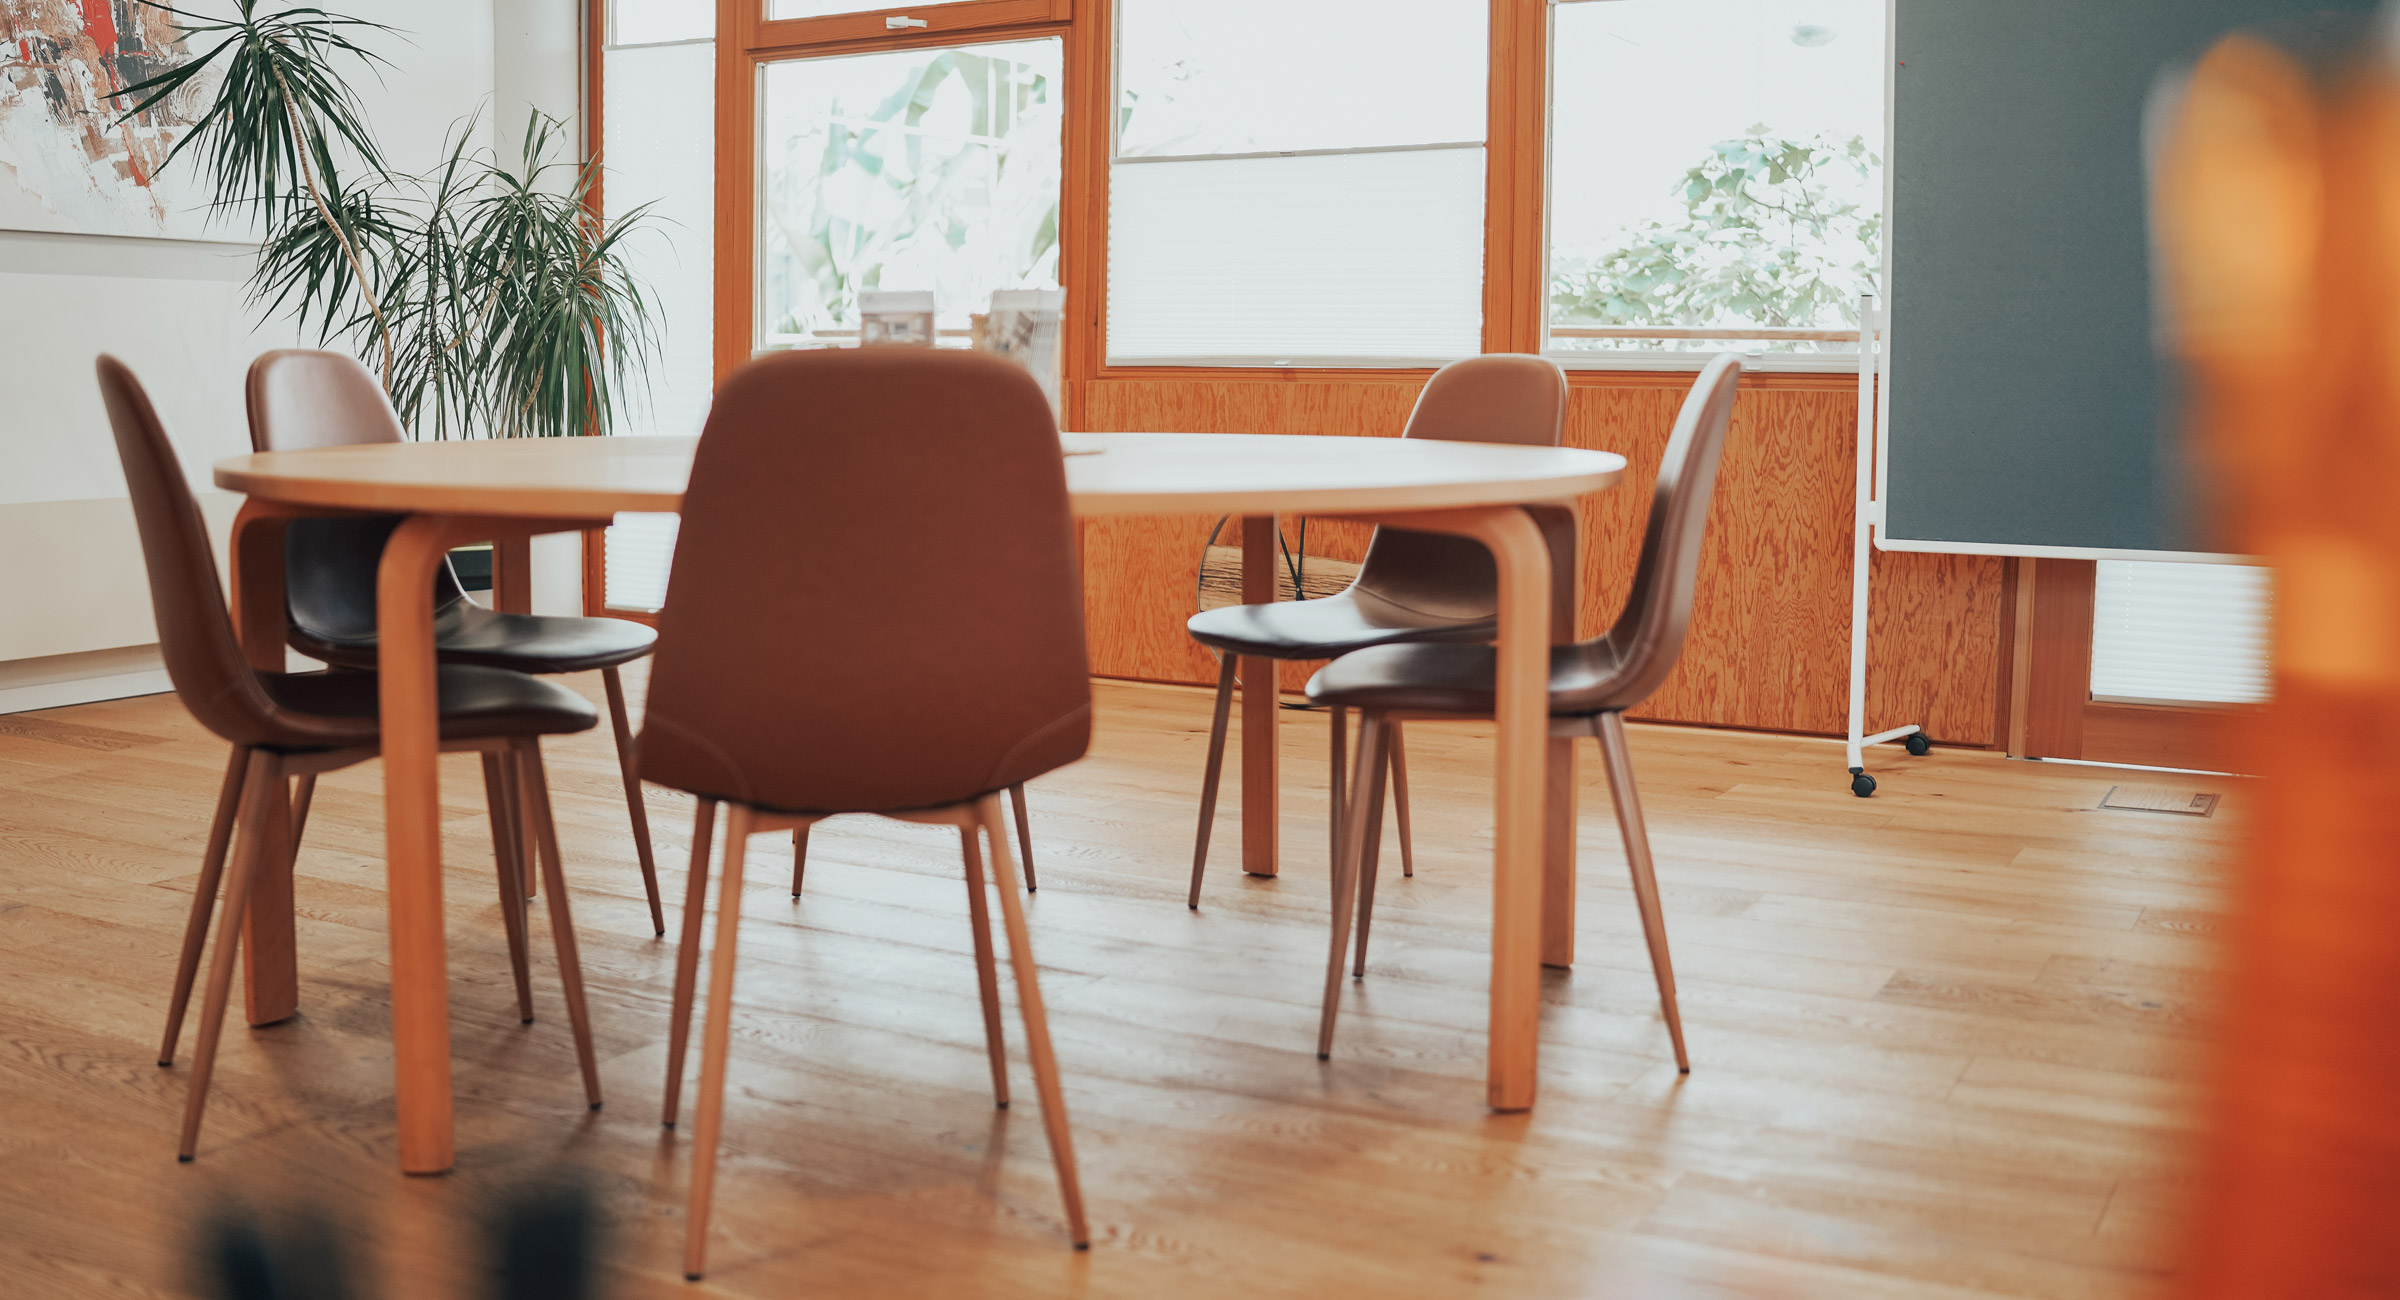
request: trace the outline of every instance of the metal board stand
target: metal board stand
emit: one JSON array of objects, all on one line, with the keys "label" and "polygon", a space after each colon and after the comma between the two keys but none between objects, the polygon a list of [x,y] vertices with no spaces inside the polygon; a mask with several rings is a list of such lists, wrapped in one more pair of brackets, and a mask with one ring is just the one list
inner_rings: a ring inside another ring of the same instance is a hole
[{"label": "metal board stand", "polygon": [[1877,297],[1867,293],[1860,301],[1858,425],[1857,429],[1848,715],[1846,738],[1846,762],[1854,795],[1870,798],[1878,783],[1865,769],[1864,751],[1867,747],[1902,740],[1912,755],[1924,755],[1931,746],[1920,725],[1912,724],[1868,735],[1864,734],[1872,531],[1882,520],[1882,503],[1877,494],[1877,413],[1884,329]]}]

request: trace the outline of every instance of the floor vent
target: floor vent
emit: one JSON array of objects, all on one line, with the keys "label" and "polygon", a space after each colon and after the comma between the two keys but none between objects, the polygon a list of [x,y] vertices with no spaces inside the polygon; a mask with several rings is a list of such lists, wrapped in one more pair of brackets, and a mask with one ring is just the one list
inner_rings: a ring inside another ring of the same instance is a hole
[{"label": "floor vent", "polygon": [[2212,815],[2222,797],[2216,793],[2195,791],[2184,787],[2122,785],[2111,788],[2098,806],[2103,809],[2135,811],[2206,817]]}]

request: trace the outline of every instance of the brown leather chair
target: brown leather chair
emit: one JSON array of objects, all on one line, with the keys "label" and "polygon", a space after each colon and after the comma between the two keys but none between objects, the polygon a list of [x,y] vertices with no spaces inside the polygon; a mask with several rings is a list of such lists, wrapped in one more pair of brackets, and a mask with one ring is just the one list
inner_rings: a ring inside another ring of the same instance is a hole
[{"label": "brown leather chair", "polygon": [[[141,536],[163,657],[175,689],[197,721],[234,746],[190,911],[159,1062],[170,1067],[223,875],[225,919],[209,973],[178,1157],[188,1162],[194,1155],[251,887],[270,845],[298,846],[287,782],[373,759],[379,751],[378,678],[369,672],[269,673],[252,670],[237,643],[202,518],[164,427],[133,372],[113,357],[101,356],[97,370]],[[600,1105],[596,1066],[538,737],[587,731],[597,724],[597,711],[576,694],[519,673],[463,664],[438,669],[441,748],[482,752],[499,866],[499,889],[521,1019],[532,1020],[523,895],[514,854],[517,818],[536,822],[562,979],[589,1105]],[[521,809],[502,794],[502,766],[517,768],[525,796]],[[222,874],[238,806],[241,842],[229,877]]]},{"label": "brown leather chair", "polygon": [[988,834],[1029,1048],[1072,1241],[1088,1243],[1071,1142],[999,793],[1082,757],[1089,742],[1091,701],[1065,471],[1048,402],[1024,370],[976,353],[862,349],[777,355],[742,368],[718,391],[693,464],[638,752],[643,779],[695,793],[701,801],[672,1006],[663,1122],[675,1125],[706,888],[706,857],[715,804],[730,804],[698,1102],[686,1250],[687,1276],[702,1274],[717,1157],[746,845],[752,833],[804,828],[838,813],[868,813],[959,828],[994,1094],[1007,1105],[1005,1055],[977,832]]},{"label": "brown leather chair", "polygon": [[[471,598],[446,563],[437,569],[433,592],[438,662],[548,675],[598,670],[602,672],[640,867],[656,934],[666,933],[647,818],[635,770],[620,666],[649,654],[656,638],[651,628],[627,620],[500,613]],[[286,532],[287,640],[296,651],[336,667],[373,669],[377,661],[376,579],[382,549],[399,516],[297,519]],[[378,382],[357,360],[338,352],[284,349],[263,354],[250,368],[246,389],[252,447],[263,452],[403,441],[405,433]]]},{"label": "brown leather chair", "polygon": [[[1672,671],[1688,631],[1699,556],[1742,364],[1739,355],[1723,354],[1708,363],[1683,404],[1666,449],[1627,606],[1607,633],[1593,640],[1552,649],[1549,688],[1552,735],[1598,739],[1624,841],[1632,883],[1678,1068],[1689,1069],[1652,859],[1621,716],[1655,691]],[[1320,1029],[1319,1055],[1328,1055],[1338,1003],[1342,960],[1350,939],[1354,884],[1357,922],[1353,976],[1363,976],[1375,881],[1373,854],[1357,839],[1380,803],[1380,764],[1394,725],[1402,719],[1490,719],[1494,710],[1495,652],[1489,645],[1413,645],[1367,648],[1322,668],[1307,687],[1312,702],[1362,711],[1357,772],[1345,817],[1344,848],[1335,868],[1333,931]]]},{"label": "brown leather chair", "polygon": [[[1497,632],[1497,576],[1489,551],[1476,542],[1455,537],[1379,527],[1351,586],[1334,595],[1314,600],[1226,606],[1198,613],[1186,623],[1190,635],[1221,658],[1187,906],[1197,909],[1221,778],[1237,657],[1280,660],[1332,659],[1373,646],[1427,642],[1489,643]],[[1435,440],[1555,445],[1562,439],[1568,395],[1562,370],[1539,356],[1496,354],[1465,358],[1437,370],[1422,389],[1402,436]],[[1396,803],[1404,874],[1413,875],[1404,753],[1399,727],[1386,727],[1386,748]],[[1347,710],[1338,705],[1331,710],[1331,807],[1343,807]],[[1573,554],[1573,512],[1546,507],[1535,512],[1556,558]],[[1572,592],[1573,565],[1561,563],[1561,590]],[[1340,856],[1340,816],[1334,815],[1334,856]],[[1370,824],[1380,841],[1381,814]]]}]

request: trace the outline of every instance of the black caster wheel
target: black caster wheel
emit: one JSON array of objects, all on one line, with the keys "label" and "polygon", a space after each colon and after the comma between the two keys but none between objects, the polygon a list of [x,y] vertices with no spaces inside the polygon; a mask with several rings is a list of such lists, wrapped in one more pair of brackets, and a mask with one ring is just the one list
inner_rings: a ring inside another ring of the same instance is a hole
[{"label": "black caster wheel", "polygon": [[1853,775],[1851,782],[1851,790],[1856,797],[1865,798],[1872,796],[1877,787],[1875,779],[1862,771]]},{"label": "black caster wheel", "polygon": [[1921,733],[1910,734],[1905,739],[1905,746],[1908,753],[1913,756],[1923,756],[1929,753],[1931,747],[1929,739]]}]

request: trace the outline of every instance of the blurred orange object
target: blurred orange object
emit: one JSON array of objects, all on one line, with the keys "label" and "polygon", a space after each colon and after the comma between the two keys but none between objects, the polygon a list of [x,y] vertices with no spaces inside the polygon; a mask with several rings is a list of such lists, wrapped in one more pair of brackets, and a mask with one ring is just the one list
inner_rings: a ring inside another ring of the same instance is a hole
[{"label": "blurred orange object", "polygon": [[2239,36],[2221,44],[2200,64],[2158,159],[2159,239],[2175,348],[2190,370],[2194,437],[2220,549],[2260,556],[2277,571],[2273,704],[2238,723],[2245,770],[2259,773],[2233,902],[2227,988],[2197,1206],[2179,1277],[2183,1295],[2213,1299],[2400,1297],[2400,64],[2381,52],[2321,84],[2271,45]]}]

